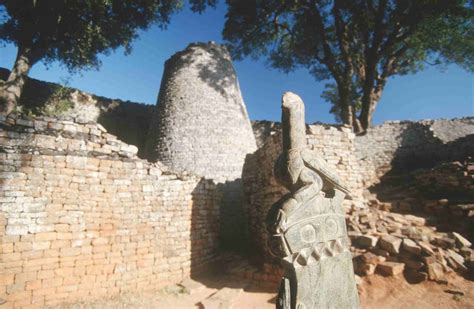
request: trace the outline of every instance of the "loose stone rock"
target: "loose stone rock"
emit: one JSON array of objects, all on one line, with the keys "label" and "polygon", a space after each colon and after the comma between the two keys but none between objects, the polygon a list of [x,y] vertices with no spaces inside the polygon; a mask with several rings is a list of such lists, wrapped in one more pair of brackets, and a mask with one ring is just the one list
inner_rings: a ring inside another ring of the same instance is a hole
[{"label": "loose stone rock", "polygon": [[472,244],[468,240],[458,233],[454,232],[451,234],[454,236],[456,243],[459,247],[471,247]]},{"label": "loose stone rock", "polygon": [[427,265],[428,269],[428,276],[430,280],[436,281],[445,280],[445,277],[443,267],[442,265],[436,262],[434,262]]},{"label": "loose stone rock", "polygon": [[418,244],[424,253],[428,255],[434,255],[434,253],[433,249],[432,249],[430,244],[423,242],[418,242]]},{"label": "loose stone rock", "polygon": [[421,253],[421,247],[416,244],[415,242],[408,238],[405,238],[402,243],[402,248],[408,252],[418,255]]},{"label": "loose stone rock", "polygon": [[396,237],[389,235],[382,235],[378,243],[381,248],[386,250],[391,253],[396,254],[398,254],[401,246],[402,240]]},{"label": "loose stone rock", "polygon": [[356,237],[356,241],[358,245],[364,248],[371,248],[376,246],[378,241],[378,237],[374,236],[365,235],[361,235]]},{"label": "loose stone rock", "polygon": [[405,266],[403,263],[389,262],[384,262],[380,264],[378,264],[377,269],[383,274],[392,276],[400,274],[403,272]]}]

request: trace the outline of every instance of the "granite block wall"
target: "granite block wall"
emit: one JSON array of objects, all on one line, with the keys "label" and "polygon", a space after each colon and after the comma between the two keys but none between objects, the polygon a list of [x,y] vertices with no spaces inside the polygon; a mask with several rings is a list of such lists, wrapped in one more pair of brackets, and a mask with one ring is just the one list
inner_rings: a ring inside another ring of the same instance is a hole
[{"label": "granite block wall", "polygon": [[364,181],[366,187],[378,182],[382,176],[389,172],[408,172],[420,168],[430,168],[443,161],[461,160],[474,153],[474,117],[467,117],[463,118],[453,119],[428,120],[415,122],[409,121],[392,121],[370,128],[365,135],[359,136],[355,139],[355,154],[362,167]]},{"label": "granite block wall", "polygon": [[[337,173],[345,184],[351,189],[352,201],[345,200],[345,206],[363,207],[366,203],[364,191],[381,180],[388,172],[410,173],[418,168],[429,167],[447,160],[460,160],[474,154],[474,118],[469,117],[460,119],[411,122],[388,122],[370,129],[366,135],[357,136],[345,127],[329,125],[308,125],[306,135],[308,146],[318,152]],[[287,191],[275,182],[273,175],[273,165],[281,150],[281,129],[279,123],[262,121],[252,123],[260,148],[246,158],[242,177],[246,198],[244,207],[254,250],[259,253],[264,268],[273,268],[269,263],[273,260],[266,247],[267,234],[264,224],[268,209]],[[469,179],[464,188],[470,188],[473,180]]]},{"label": "granite block wall", "polygon": [[177,53],[166,61],[156,109],[151,122],[145,151],[151,161],[159,160],[175,170],[181,171],[186,170],[221,182],[234,180],[241,177],[243,163],[246,155],[256,150],[256,144],[237,78],[229,53],[226,48],[213,42],[191,44],[184,50]]},{"label": "granite block wall", "polygon": [[131,290],[148,290],[179,281],[204,269],[216,258],[218,247],[219,219],[219,194],[213,182],[197,176],[173,173],[161,164],[151,164],[136,157],[137,148],[118,141],[101,126],[94,123],[81,123],[43,118],[29,119],[1,118],[0,125],[0,298],[9,307],[39,307],[111,295]]},{"label": "granite block wall", "polygon": [[[265,225],[265,218],[271,205],[287,192],[285,188],[278,184],[273,177],[273,165],[282,148],[280,130],[267,138],[263,146],[246,158],[242,176],[246,200],[244,206],[244,211],[248,224],[249,232],[254,250],[262,261],[268,261],[273,259],[266,246],[267,236]],[[362,181],[354,151],[354,141],[355,137],[350,128],[340,126],[308,125],[306,135],[308,146],[325,159],[329,166],[335,170],[342,180],[350,189],[354,199],[352,203],[357,204],[362,197]]]},{"label": "granite block wall", "polygon": [[[60,100],[67,103],[68,109],[56,110],[53,108],[49,108],[49,112],[55,117],[67,121],[74,119],[78,119],[84,122],[97,122],[107,129],[108,133],[115,135],[122,141],[138,147],[138,157],[144,158],[143,150],[146,142],[147,134],[154,108],[151,104],[145,104],[102,97],[79,90],[54,83],[47,82],[28,77],[22,95],[19,102],[20,108],[26,113],[32,112],[38,115],[44,115],[42,110],[49,105],[54,104],[55,100]],[[8,69],[0,68],[0,79],[6,80],[10,72]]]}]

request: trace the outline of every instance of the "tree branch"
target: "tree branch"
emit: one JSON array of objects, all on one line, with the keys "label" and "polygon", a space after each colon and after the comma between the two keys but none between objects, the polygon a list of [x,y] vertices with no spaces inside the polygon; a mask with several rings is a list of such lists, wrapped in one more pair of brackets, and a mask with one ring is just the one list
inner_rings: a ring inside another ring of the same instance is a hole
[{"label": "tree branch", "polygon": [[331,72],[339,85],[343,83],[342,75],[337,65],[334,54],[332,53],[326,33],[326,31],[320,11],[315,0],[311,0],[312,7],[311,13],[312,12],[316,22],[316,27],[318,31],[321,38],[324,53],[325,63],[328,68]]},{"label": "tree branch", "polygon": [[345,63],[345,73],[347,80],[352,75],[353,71],[353,64],[351,58],[349,54],[349,48],[347,40],[347,29],[340,12],[341,9],[340,4],[340,0],[335,0],[333,8],[333,13],[335,20],[336,36],[341,53],[343,59]]},{"label": "tree branch", "polygon": [[397,63],[399,59],[401,59],[408,49],[408,45],[404,45],[403,47],[399,49],[394,53],[391,54],[387,59],[382,67],[382,71],[380,75],[376,77],[376,85],[375,87],[376,91],[381,91],[383,88],[386,82],[387,78],[393,75],[397,72]]}]

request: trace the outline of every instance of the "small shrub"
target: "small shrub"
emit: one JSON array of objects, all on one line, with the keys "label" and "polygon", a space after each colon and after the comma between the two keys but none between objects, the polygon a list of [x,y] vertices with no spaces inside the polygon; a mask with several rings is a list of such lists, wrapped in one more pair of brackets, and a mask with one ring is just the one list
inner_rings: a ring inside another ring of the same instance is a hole
[{"label": "small shrub", "polygon": [[71,90],[69,86],[69,79],[62,79],[61,84],[57,86],[48,99],[45,104],[40,110],[40,113],[47,116],[57,116],[62,114],[66,112],[70,109],[74,107],[74,103],[70,99]]}]

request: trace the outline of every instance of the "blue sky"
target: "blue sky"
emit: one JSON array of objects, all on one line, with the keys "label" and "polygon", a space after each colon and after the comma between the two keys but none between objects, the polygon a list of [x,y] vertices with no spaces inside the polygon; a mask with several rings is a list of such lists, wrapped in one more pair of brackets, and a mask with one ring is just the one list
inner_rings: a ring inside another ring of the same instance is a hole
[{"label": "blue sky", "polygon": [[[55,82],[70,77],[70,86],[102,96],[151,104],[155,104],[162,76],[164,61],[176,52],[183,49],[191,42],[204,41],[222,42],[221,33],[224,24],[225,6],[221,2],[218,8],[208,10],[202,15],[192,13],[186,9],[172,17],[171,23],[166,31],[162,31],[156,27],[144,32],[134,44],[132,55],[125,56],[122,49],[106,57],[101,57],[103,64],[98,71],[87,71],[71,77],[66,70],[56,63],[47,68],[42,64],[35,65],[30,73],[30,77]],[[414,75],[396,77],[389,80],[374,116],[374,123],[378,124],[386,120],[408,120],[448,118],[474,115],[474,76],[456,66],[449,66],[443,72],[433,67]],[[264,59],[257,60],[248,59],[234,62],[244,99],[251,119],[256,120],[280,120],[280,97],[283,92],[290,91],[298,93],[306,103],[307,122],[319,122],[334,123],[334,117],[329,113],[330,105],[319,97],[324,88],[324,82],[317,82],[305,69],[288,74],[280,72],[267,66]],[[16,51],[14,46],[0,47],[0,66],[10,68],[13,63]]]}]

